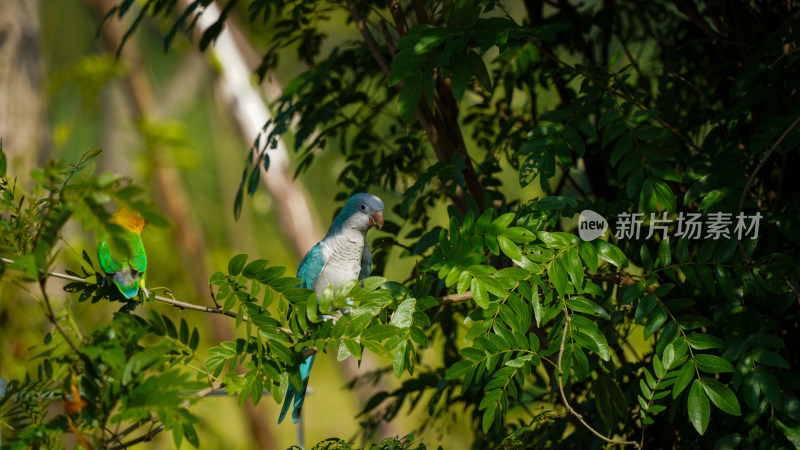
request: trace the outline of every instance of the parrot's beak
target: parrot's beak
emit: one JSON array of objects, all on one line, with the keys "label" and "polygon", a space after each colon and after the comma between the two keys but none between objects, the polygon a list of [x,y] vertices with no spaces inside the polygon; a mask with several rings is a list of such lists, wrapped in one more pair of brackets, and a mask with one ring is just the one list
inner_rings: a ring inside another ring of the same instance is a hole
[{"label": "parrot's beak", "polygon": [[384,216],[383,211],[378,211],[369,216],[369,225],[372,226],[377,226],[380,230],[384,224]]}]

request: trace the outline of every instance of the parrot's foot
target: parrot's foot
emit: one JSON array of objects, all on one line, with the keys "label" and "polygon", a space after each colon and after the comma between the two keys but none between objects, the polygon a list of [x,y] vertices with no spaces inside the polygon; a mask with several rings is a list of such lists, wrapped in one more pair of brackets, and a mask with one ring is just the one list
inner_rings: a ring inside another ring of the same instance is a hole
[{"label": "parrot's foot", "polygon": [[149,300],[149,291],[145,288],[141,288],[141,292],[142,292],[145,298],[145,301]]},{"label": "parrot's foot", "polygon": [[338,321],[342,316],[341,312],[340,314],[330,315],[322,315],[323,320],[328,321],[328,320],[332,321],[334,326],[335,326]]}]

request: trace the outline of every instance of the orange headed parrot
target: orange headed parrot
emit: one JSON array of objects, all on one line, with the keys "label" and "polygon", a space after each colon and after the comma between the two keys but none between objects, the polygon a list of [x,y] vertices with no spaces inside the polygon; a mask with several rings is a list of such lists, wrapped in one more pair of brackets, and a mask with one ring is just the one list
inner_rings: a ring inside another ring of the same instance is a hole
[{"label": "orange headed parrot", "polygon": [[140,235],[146,223],[145,219],[134,212],[123,208],[115,211],[110,220],[111,223],[118,225],[125,230],[115,239],[106,238],[100,241],[97,248],[99,262],[102,269],[112,278],[114,283],[125,298],[130,299],[136,296],[141,288],[146,298],[150,297],[145,287],[147,260],[142,240]]}]

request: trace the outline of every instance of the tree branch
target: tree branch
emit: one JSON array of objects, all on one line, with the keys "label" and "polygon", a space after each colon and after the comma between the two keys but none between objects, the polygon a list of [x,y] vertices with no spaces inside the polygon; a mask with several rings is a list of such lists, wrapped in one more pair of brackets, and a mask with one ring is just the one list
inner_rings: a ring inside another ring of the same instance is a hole
[{"label": "tree branch", "polygon": [[[767,151],[761,159],[756,167],[751,174],[746,183],[740,198],[738,209],[737,216],[742,213],[745,199],[756,176],[767,160],[788,135],[800,122],[800,116],[798,116],[786,129]],[[743,257],[747,261],[749,260],[742,245],[741,240],[738,241],[738,246]]]},{"label": "tree branch", "polygon": [[565,306],[563,310],[565,317],[565,322],[562,334],[562,338],[559,349],[559,355],[557,363],[557,381],[561,399],[566,408],[572,415],[578,419],[583,426],[595,435],[608,443],[622,445],[632,445],[637,448],[640,448],[640,444],[635,441],[612,440],[601,434],[589,425],[577,411],[569,404],[563,388],[562,378],[563,374],[562,365],[562,359],[565,346],[567,330],[571,319]]},{"label": "tree branch", "polygon": [[436,297],[436,301],[441,305],[445,305],[450,304],[457,303],[473,299],[472,291],[468,291],[461,294],[453,294],[440,297]]},{"label": "tree branch", "polygon": [[164,430],[164,426],[165,425],[161,424],[156,427],[145,434],[139,437],[132,440],[111,448],[110,450],[120,450],[127,449],[131,446],[138,443],[142,442],[146,442],[150,441],[153,437],[159,433]]},{"label": "tree branch", "polygon": [[[224,311],[220,308],[214,308],[206,306],[202,306],[180,301],[170,298],[154,295],[153,298],[157,301],[174,306],[180,309],[185,309],[203,312],[225,315],[233,318],[237,318],[237,314],[232,311]],[[46,273],[52,277],[89,284],[87,280],[82,278],[66,274],[51,271]],[[0,261],[7,264],[13,264],[15,261],[5,258],[0,258]],[[247,322],[247,317],[243,315],[242,319]]]},{"label": "tree branch", "polygon": [[373,36],[366,26],[363,18],[358,11],[353,0],[346,0],[347,7],[354,20],[357,27],[362,35],[369,50],[376,62],[387,77],[391,74],[391,68],[383,56]]},{"label": "tree branch", "polygon": [[[56,318],[55,314],[46,291],[45,282],[46,284],[46,277],[40,275],[39,281],[39,285],[43,295],[44,302],[47,308],[47,316],[50,321],[57,329],[69,345],[78,355],[82,355],[79,348],[71,338],[61,326]],[[2,262],[6,262],[5,257]]]}]

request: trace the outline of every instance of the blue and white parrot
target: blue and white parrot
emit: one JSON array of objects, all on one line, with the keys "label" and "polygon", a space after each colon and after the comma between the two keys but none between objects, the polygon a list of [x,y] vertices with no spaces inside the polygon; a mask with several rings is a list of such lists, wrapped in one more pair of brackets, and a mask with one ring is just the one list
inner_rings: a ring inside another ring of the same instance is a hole
[{"label": "blue and white parrot", "polygon": [[[370,276],[372,255],[366,240],[367,231],[374,226],[381,227],[384,223],[384,206],[381,199],[371,194],[363,193],[351,197],[337,216],[323,239],[306,254],[299,265],[297,276],[302,282],[300,287],[314,289],[319,296],[327,286],[333,285],[335,290],[345,282],[356,279],[361,280]],[[279,416],[278,423],[282,422],[292,403],[292,422],[297,423],[300,417],[311,369],[315,358],[313,354],[301,364],[302,388],[299,392],[290,384]]]}]

